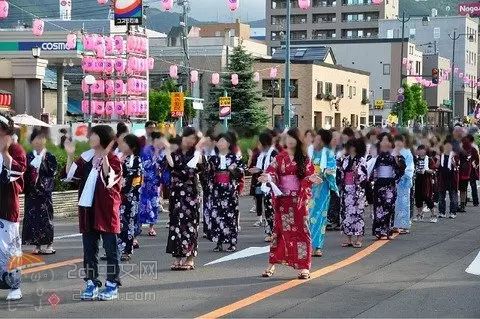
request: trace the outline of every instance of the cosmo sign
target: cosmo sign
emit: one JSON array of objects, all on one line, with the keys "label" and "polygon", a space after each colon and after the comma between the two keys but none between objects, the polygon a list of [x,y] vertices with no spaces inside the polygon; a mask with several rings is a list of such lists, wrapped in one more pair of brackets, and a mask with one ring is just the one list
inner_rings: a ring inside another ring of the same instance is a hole
[{"label": "cosmo sign", "polygon": [[31,49],[35,47],[39,47],[44,51],[66,51],[66,42],[20,42],[18,43],[19,47],[19,51],[31,50]]},{"label": "cosmo sign", "polygon": [[459,14],[462,15],[468,15],[472,17],[480,17],[480,2],[476,2],[474,3],[463,3],[459,4]]}]

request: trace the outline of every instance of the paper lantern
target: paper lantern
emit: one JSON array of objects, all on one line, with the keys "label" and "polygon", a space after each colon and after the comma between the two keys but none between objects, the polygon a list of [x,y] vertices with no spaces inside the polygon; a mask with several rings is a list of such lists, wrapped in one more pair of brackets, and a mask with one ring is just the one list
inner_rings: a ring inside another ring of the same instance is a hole
[{"label": "paper lantern", "polygon": [[103,5],[104,5],[109,1],[107,0],[97,0],[98,4]]},{"label": "paper lantern", "polygon": [[132,36],[129,36],[128,35],[126,44],[127,42],[126,48],[128,53],[131,53],[135,51],[135,43],[136,37]]},{"label": "paper lantern", "polygon": [[94,59],[93,70],[94,72],[98,73],[102,73],[104,70],[104,60],[102,59],[96,58],[98,59]]},{"label": "paper lantern", "polygon": [[44,30],[44,21],[40,19],[34,19],[33,22],[33,27],[32,31],[35,36],[40,36],[43,34]]},{"label": "paper lantern", "polygon": [[198,71],[196,70],[192,70],[190,73],[190,79],[191,83],[196,83],[198,80]]},{"label": "paper lantern", "polygon": [[107,75],[109,75],[113,74],[114,70],[114,64],[113,60],[109,59],[106,59],[104,62],[104,70]]},{"label": "paper lantern", "polygon": [[94,110],[94,112],[98,115],[103,115],[105,112],[105,103],[106,102],[97,100],[93,102]]},{"label": "paper lantern", "polygon": [[82,100],[81,105],[81,109],[83,113],[88,114],[90,113],[90,108],[89,101],[87,100]]},{"label": "paper lantern", "polygon": [[169,74],[171,78],[176,79],[178,79],[178,69],[177,65],[171,65],[169,70]]},{"label": "paper lantern", "polygon": [[84,78],[81,83],[81,88],[83,93],[88,93],[89,91],[88,85],[86,83]]},{"label": "paper lantern", "polygon": [[272,67],[270,70],[270,77],[271,79],[275,79],[276,78],[278,73],[278,69],[276,67]]},{"label": "paper lantern", "polygon": [[406,65],[408,63],[408,59],[407,58],[403,58],[402,63],[404,65]]},{"label": "paper lantern", "polygon": [[298,4],[301,9],[306,10],[311,7],[311,1],[309,0],[298,0]]},{"label": "paper lantern", "polygon": [[95,52],[97,57],[100,58],[105,58],[106,52],[106,48],[104,43],[102,42],[103,43],[98,43],[95,48]]},{"label": "paper lantern", "polygon": [[122,36],[118,35],[116,36],[114,36],[114,44],[115,50],[119,53],[124,53],[123,51],[124,45],[124,41]]},{"label": "paper lantern", "polygon": [[260,74],[259,72],[255,72],[253,76],[254,83],[255,82],[260,82]]},{"label": "paper lantern", "polygon": [[125,114],[125,108],[126,110],[125,102],[121,101],[116,101],[114,107],[114,114],[120,115],[120,116]]},{"label": "paper lantern", "polygon": [[113,37],[109,36],[106,36],[105,39],[105,46],[106,52],[108,55],[112,55],[114,52],[114,41]]},{"label": "paper lantern", "polygon": [[227,0],[229,8],[232,11],[236,11],[238,9],[239,5],[239,0]]},{"label": "paper lantern", "polygon": [[236,86],[237,84],[238,86],[239,82],[238,74],[235,74],[235,73],[231,75],[231,81],[232,85]]},{"label": "paper lantern", "polygon": [[126,68],[126,60],[121,58],[117,58],[115,61],[114,68],[116,72],[120,73],[124,73]]},{"label": "paper lantern", "polygon": [[110,96],[113,95],[113,94],[115,90],[115,83],[114,81],[109,79],[110,80],[105,80],[105,93]]},{"label": "paper lantern", "polygon": [[384,1],[382,0],[372,0],[372,2],[374,5],[378,5],[382,3]]},{"label": "paper lantern", "polygon": [[130,101],[127,101],[127,107],[126,114],[130,116],[133,115],[135,115],[137,110],[137,101],[132,100],[128,100]]},{"label": "paper lantern", "polygon": [[154,59],[153,57],[149,57],[148,60],[148,68],[149,70],[153,70],[154,68]]},{"label": "paper lantern", "polygon": [[0,1],[0,19],[4,19],[8,17],[9,9],[9,5],[7,1]]},{"label": "paper lantern", "polygon": [[454,67],[454,72],[456,75],[459,71],[459,68],[457,67],[455,69]]},{"label": "paper lantern", "polygon": [[464,77],[464,73],[459,73],[458,76],[459,78],[463,78]]},{"label": "paper lantern", "polygon": [[220,81],[220,77],[219,73],[213,73],[211,77],[211,83],[214,85],[218,85]]},{"label": "paper lantern", "polygon": [[114,113],[115,105],[113,101],[107,101],[105,104],[105,114],[109,116],[113,114]]},{"label": "paper lantern", "polygon": [[75,48],[76,46],[77,37],[76,34],[71,33],[67,35],[66,49],[69,50],[71,50]]},{"label": "paper lantern", "polygon": [[163,8],[165,11],[169,11],[172,10],[173,6],[173,0],[162,0],[162,4]]},{"label": "paper lantern", "polygon": [[103,93],[105,89],[105,84],[103,80],[97,80],[95,84],[92,87],[92,91],[95,93]]},{"label": "paper lantern", "polygon": [[136,79],[132,78],[128,78],[127,81],[127,93],[130,94],[135,94],[135,83]]}]

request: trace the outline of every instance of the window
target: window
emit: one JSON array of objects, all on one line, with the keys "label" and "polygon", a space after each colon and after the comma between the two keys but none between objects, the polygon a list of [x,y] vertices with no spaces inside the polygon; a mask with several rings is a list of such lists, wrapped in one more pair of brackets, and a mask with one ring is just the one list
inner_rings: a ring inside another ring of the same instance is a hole
[{"label": "window", "polygon": [[[273,96],[272,93],[273,90],[272,85],[272,81],[267,79],[264,79],[262,82],[262,89],[263,97],[271,97]],[[276,97],[280,97],[280,92],[278,86],[279,85],[276,85],[274,91],[275,89],[275,94],[273,95]]]},{"label": "window", "polygon": [[383,100],[390,100],[390,89],[383,89]]},{"label": "window", "polygon": [[329,82],[326,82],[325,85],[325,94],[327,94],[328,95],[333,94],[333,84]]},{"label": "window", "polygon": [[353,87],[351,86],[349,86],[349,94],[348,95],[351,100],[353,96]]},{"label": "window", "polygon": [[323,127],[325,129],[331,129],[332,127],[333,121],[333,117],[331,116],[325,116],[325,123]]},{"label": "window", "polygon": [[[298,98],[298,80],[296,79],[291,79],[290,82],[291,89],[290,96],[292,98]],[[286,80],[282,79],[281,84],[281,97],[285,97],[286,96],[285,91],[285,81]]]},{"label": "window", "polygon": [[440,39],[440,29],[439,27],[435,27],[434,30],[434,39]]},{"label": "window", "polygon": [[389,64],[383,64],[383,75],[390,75],[391,71],[391,65]]},{"label": "window", "polygon": [[367,89],[362,89],[362,101],[366,101],[368,98],[367,93]]},{"label": "window", "polygon": [[337,84],[336,87],[336,96],[339,97],[343,97],[344,95],[344,86],[340,84]]},{"label": "window", "polygon": [[323,94],[323,82],[321,81],[317,81],[317,95],[322,94]]}]

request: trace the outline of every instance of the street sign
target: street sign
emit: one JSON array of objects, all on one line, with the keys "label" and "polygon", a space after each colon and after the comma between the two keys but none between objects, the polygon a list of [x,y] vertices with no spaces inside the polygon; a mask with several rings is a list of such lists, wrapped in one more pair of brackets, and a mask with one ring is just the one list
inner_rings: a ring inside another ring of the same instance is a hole
[{"label": "street sign", "polygon": [[383,109],[385,105],[385,101],[383,100],[375,100],[375,108],[378,109]]},{"label": "street sign", "polygon": [[193,101],[193,109],[198,110],[203,110],[204,108],[203,102]]},{"label": "street sign", "polygon": [[171,95],[171,116],[174,117],[182,117],[184,114],[184,93],[182,92],[172,92]]},{"label": "street sign", "polygon": [[231,119],[232,103],[231,97],[220,97],[219,100],[219,118],[222,120],[227,119]]},{"label": "street sign", "polygon": [[143,5],[142,0],[122,0],[120,1],[115,1],[114,8],[114,17],[115,25],[142,25],[143,11]]}]

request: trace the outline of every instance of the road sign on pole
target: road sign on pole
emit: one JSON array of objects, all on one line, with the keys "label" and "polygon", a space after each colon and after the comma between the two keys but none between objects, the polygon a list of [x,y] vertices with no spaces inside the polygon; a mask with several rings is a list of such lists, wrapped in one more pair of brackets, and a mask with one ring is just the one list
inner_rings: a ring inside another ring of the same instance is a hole
[{"label": "road sign on pole", "polygon": [[182,92],[171,92],[171,116],[179,118],[179,117],[183,117],[184,113],[184,104],[185,106],[184,97],[184,93]]},{"label": "road sign on pole", "polygon": [[230,119],[231,117],[231,112],[232,102],[231,97],[220,97],[219,100],[219,115],[220,119]]}]

